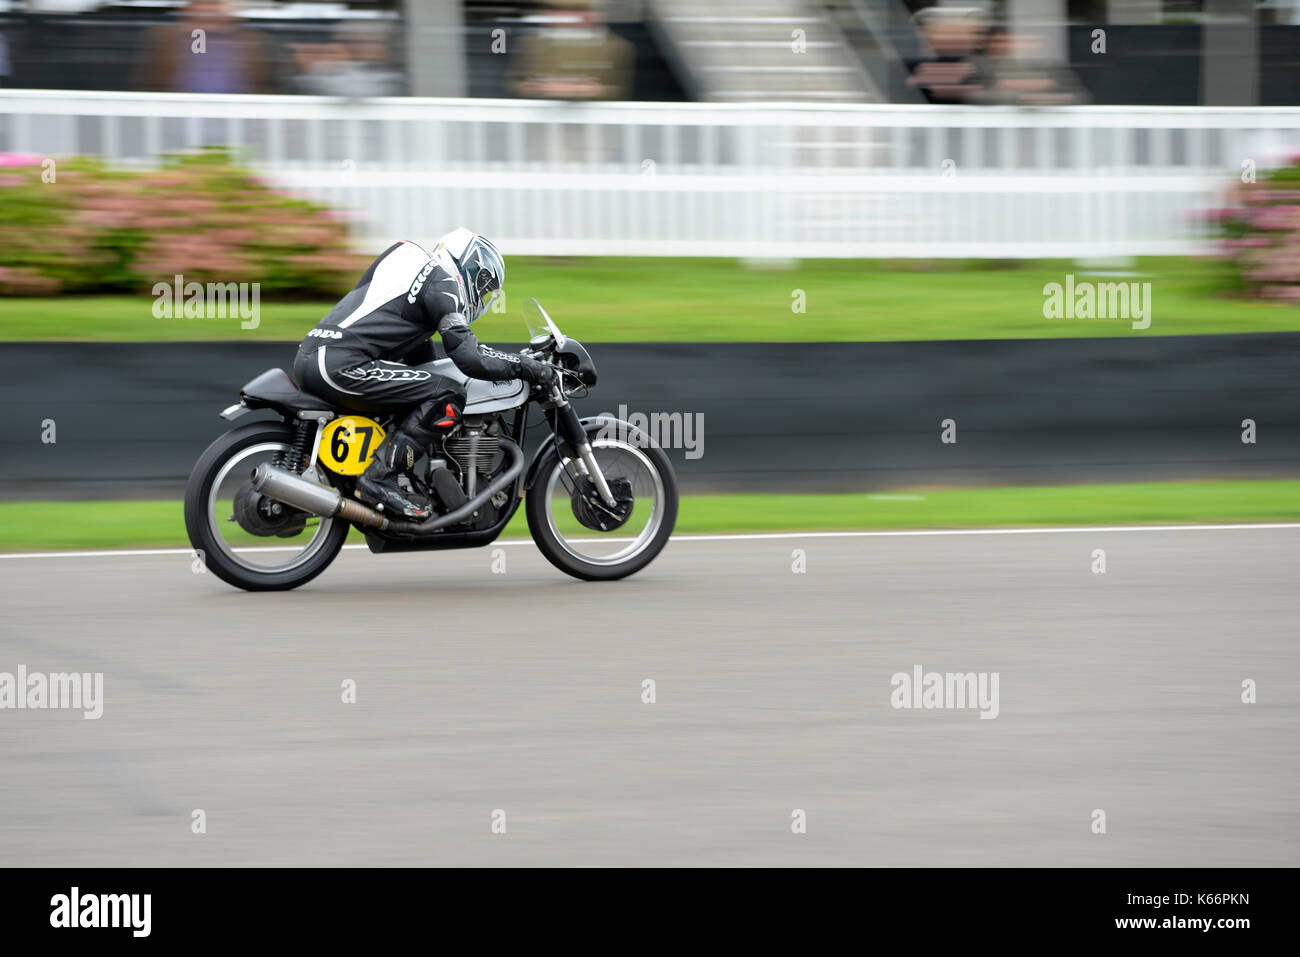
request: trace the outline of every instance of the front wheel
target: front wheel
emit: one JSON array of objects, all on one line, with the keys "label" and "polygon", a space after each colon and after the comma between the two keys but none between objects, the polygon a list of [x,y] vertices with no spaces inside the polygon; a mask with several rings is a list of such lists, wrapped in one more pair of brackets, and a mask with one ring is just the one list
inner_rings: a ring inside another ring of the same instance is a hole
[{"label": "front wheel", "polygon": [[[216,439],[198,459],[187,485],[185,501],[185,522],[190,540],[206,568],[227,583],[251,591],[286,590],[306,583],[322,572],[339,553],[350,528],[347,521],[317,518],[254,492],[249,476],[262,463],[279,464],[293,449],[294,429],[284,424],[261,422],[238,427]],[[302,476],[327,485],[325,475],[317,467]]]},{"label": "front wheel", "polygon": [[546,558],[561,571],[583,580],[614,580],[633,574],[648,565],[662,550],[673,531],[678,511],[678,489],[671,463],[663,450],[634,434],[613,437],[590,436],[593,455],[603,475],[622,501],[617,526],[602,532],[600,517],[595,517],[582,505],[581,496],[589,489],[579,460],[564,459],[555,445],[545,452],[535,471],[536,478],[526,497],[527,520],[532,537]]}]

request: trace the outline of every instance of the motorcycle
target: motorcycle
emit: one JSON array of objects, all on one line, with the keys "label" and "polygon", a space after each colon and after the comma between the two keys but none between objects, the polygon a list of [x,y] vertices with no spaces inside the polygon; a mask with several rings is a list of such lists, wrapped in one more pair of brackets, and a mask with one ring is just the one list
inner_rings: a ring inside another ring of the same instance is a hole
[{"label": "motorcycle", "polygon": [[[436,443],[401,482],[406,489],[438,504],[434,471],[445,469],[459,483],[468,502],[420,521],[387,514],[356,499],[355,484],[387,432],[400,422],[401,415],[357,414],[301,390],[283,369],[269,369],[242,387],[239,402],[220,413],[229,422],[257,410],[269,410],[280,418],[238,425],[215,440],[199,458],[186,485],[185,518],[189,539],[208,570],[230,584],[251,591],[292,589],[311,581],[335,560],[351,528],[360,530],[373,554],[486,546],[497,539],[523,501],[530,534],[544,556],[559,570],[583,580],[616,580],[640,571],[660,553],[673,530],[678,512],[678,485],[668,456],[643,431],[609,416],[580,418],[569,400],[585,396],[598,380],[590,354],[578,341],[565,336],[535,298],[524,307],[530,345],[521,353],[554,366],[558,376],[548,392],[518,380],[496,383],[465,378],[448,358],[433,363],[438,372],[463,383],[468,397],[459,423]],[[541,409],[549,433],[528,461],[523,450],[532,405]]]}]

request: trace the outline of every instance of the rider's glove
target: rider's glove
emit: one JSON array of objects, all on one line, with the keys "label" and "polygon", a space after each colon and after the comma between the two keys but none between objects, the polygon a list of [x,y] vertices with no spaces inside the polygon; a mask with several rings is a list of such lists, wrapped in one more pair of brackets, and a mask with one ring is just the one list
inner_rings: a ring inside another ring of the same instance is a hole
[{"label": "rider's glove", "polygon": [[553,367],[548,363],[541,362],[524,356],[520,361],[521,376],[535,385],[549,391],[556,380],[556,373]]}]

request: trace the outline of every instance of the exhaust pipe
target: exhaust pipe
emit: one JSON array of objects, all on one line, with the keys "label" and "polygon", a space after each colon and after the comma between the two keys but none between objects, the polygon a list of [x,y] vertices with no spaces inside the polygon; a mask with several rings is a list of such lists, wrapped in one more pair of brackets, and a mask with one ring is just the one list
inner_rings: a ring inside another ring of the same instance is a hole
[{"label": "exhaust pipe", "polygon": [[252,485],[255,491],[316,516],[326,518],[339,517],[361,527],[385,530],[411,535],[423,535],[468,519],[494,495],[510,486],[522,472],[525,464],[523,452],[517,444],[503,437],[499,445],[508,456],[509,464],[502,474],[463,506],[445,515],[434,516],[423,522],[388,518],[380,512],[358,502],[346,499],[337,490],[317,484],[268,463],[261,464],[252,472]]},{"label": "exhaust pipe", "polygon": [[254,490],[268,497],[323,518],[341,517],[348,521],[366,528],[386,529],[390,523],[386,517],[361,503],[347,500],[336,490],[310,481],[268,463],[262,463],[253,471],[251,480]]}]

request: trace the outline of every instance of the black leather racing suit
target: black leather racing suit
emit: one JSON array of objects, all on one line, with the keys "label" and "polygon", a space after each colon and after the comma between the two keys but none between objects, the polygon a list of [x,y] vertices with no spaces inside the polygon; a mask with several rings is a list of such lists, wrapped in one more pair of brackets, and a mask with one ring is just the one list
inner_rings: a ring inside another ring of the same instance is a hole
[{"label": "black leather racing suit", "polygon": [[[373,261],[359,282],[302,341],[293,365],[296,378],[305,390],[352,412],[409,412],[376,449],[373,460],[357,481],[355,495],[390,513],[421,520],[430,516],[432,504],[403,490],[396,477],[408,471],[441,434],[448,434],[457,427],[466,399],[463,383],[436,370],[431,335],[440,334],[449,357],[460,372],[472,379],[504,381],[522,378],[533,383],[549,381],[550,367],[529,358],[503,353],[480,345],[467,322],[467,299],[459,268],[441,245],[433,257],[416,243],[400,241]],[[435,469],[429,477],[444,508],[450,511],[465,503],[466,495],[446,469]]]},{"label": "black leather racing suit", "polygon": [[430,336],[440,334],[450,360],[469,378],[500,381],[522,378],[534,383],[543,372],[540,363],[480,345],[466,318],[466,297],[459,271],[445,250],[435,258],[414,242],[404,241],[392,245],[371,264],[359,282],[303,339],[294,362],[294,373],[304,390],[328,399],[342,408],[358,412],[395,412],[427,404],[432,415],[448,398],[463,408],[464,392],[460,382],[440,374],[432,365],[435,356]]}]

